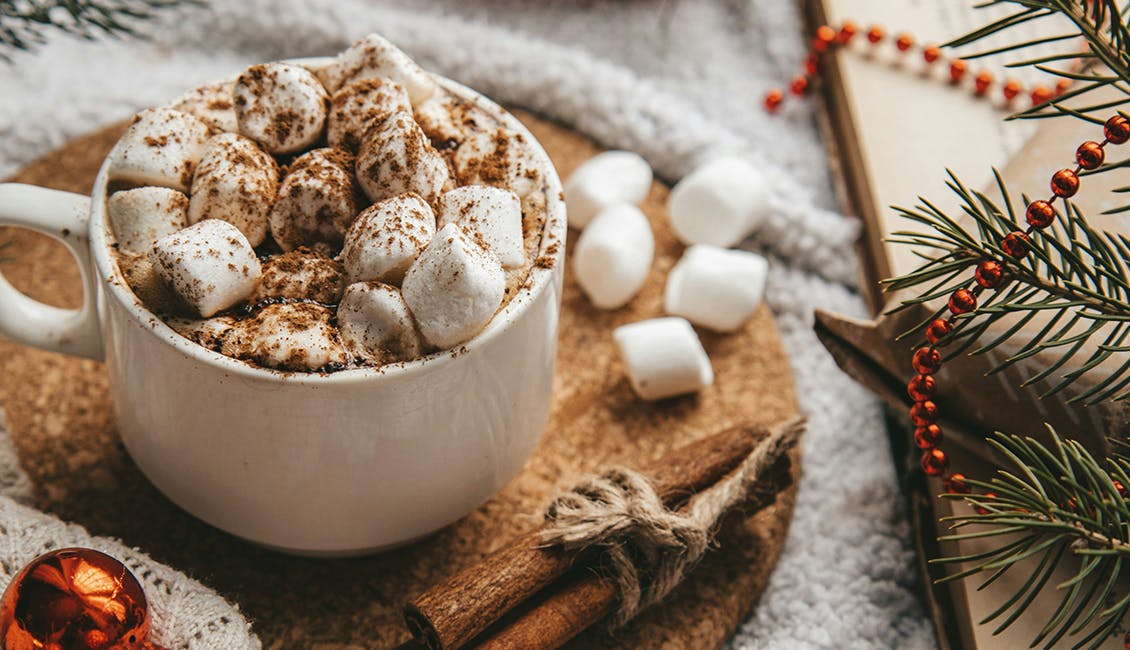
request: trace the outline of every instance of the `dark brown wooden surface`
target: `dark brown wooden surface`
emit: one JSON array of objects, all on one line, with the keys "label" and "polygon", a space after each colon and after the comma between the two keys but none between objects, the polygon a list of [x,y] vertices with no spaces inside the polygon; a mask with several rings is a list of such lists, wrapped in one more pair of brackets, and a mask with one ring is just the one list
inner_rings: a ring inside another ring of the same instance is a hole
[{"label": "dark brown wooden surface", "polygon": [[[409,547],[367,558],[328,561],[288,557],[243,542],[203,524],[172,505],[149,484],[128,458],[117,437],[103,365],[27,348],[0,339],[0,405],[6,409],[22,463],[36,485],[36,506],[99,534],[115,536],[206,583],[236,603],[251,620],[266,649],[353,650],[390,647],[409,638],[400,613],[406,600],[540,525],[542,511],[555,491],[607,463],[644,466],[674,448],[729,425],[744,422],[770,424],[793,415],[798,409],[788,364],[769,311],[763,308],[746,328],[732,336],[700,332],[716,373],[716,385],[699,395],[650,404],[637,401],[624,377],[609,334],[614,326],[662,314],[663,279],[682,251],[667,225],[664,204],[668,190],[657,182],[643,206],[656,232],[656,259],[644,290],[626,307],[609,313],[592,309],[567,272],[561,321],[554,404],[548,429],[527,468],[498,495],[461,521]],[[570,643],[571,648],[709,648],[721,646],[754,607],[783,545],[795,498],[795,488],[784,492],[772,506],[728,529],[720,548],[711,552],[685,586],[612,637],[594,629]],[[15,241],[5,253],[18,258],[2,268],[13,284],[43,301],[75,307],[82,298],[72,260],[57,243],[22,231],[0,229],[0,238]],[[117,126],[71,142],[23,170],[14,180],[88,193],[99,163],[122,129]],[[519,114],[549,152],[563,177],[598,150],[591,142],[569,130],[525,114]]]}]

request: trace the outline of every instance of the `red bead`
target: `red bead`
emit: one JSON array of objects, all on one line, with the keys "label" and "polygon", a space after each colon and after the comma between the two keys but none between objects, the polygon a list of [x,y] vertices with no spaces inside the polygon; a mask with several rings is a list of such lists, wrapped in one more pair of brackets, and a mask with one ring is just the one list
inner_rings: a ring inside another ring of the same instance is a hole
[{"label": "red bead", "polygon": [[1018,231],[1013,231],[1004,237],[1001,242],[1001,248],[1010,256],[1017,259],[1023,259],[1029,252],[1029,238],[1025,233]]},{"label": "red bead", "polygon": [[944,452],[940,449],[936,448],[926,450],[922,456],[921,463],[923,471],[930,476],[939,476],[944,474],[948,467],[948,460]]},{"label": "red bead", "polygon": [[846,44],[850,42],[858,30],[856,23],[851,20],[845,20],[842,24],[836,40],[841,44]]},{"label": "red bead", "polygon": [[1079,180],[1077,175],[1072,169],[1062,169],[1053,174],[1050,185],[1052,192],[1057,196],[1063,198],[1068,198],[1075,195],[1079,188]]},{"label": "red bead", "polygon": [[1026,210],[1026,220],[1028,224],[1036,228],[1045,228],[1051,224],[1055,218],[1055,212],[1053,206],[1047,201],[1041,200],[1037,200],[1030,203]]},{"label": "red bead", "polygon": [[1116,479],[1115,478],[1112,482],[1118,494],[1124,498],[1128,495],[1125,487],[1121,482]]},{"label": "red bead", "polygon": [[764,100],[764,105],[767,111],[772,112],[776,111],[783,99],[783,93],[778,89],[771,89],[766,94]]},{"label": "red bead", "polygon": [[936,391],[936,382],[932,376],[928,374],[919,374],[914,377],[908,382],[907,391],[913,401],[920,402],[931,399]]},{"label": "red bead", "polygon": [[1124,635],[1124,642],[1126,650],[1130,650],[1130,630],[1128,630]]},{"label": "red bead", "polygon": [[[994,500],[997,495],[992,492],[987,492],[980,496],[983,500]],[[976,506],[975,509],[978,514],[984,515],[990,512],[987,508],[980,506]]]},{"label": "red bead", "polygon": [[1130,140],[1130,121],[1121,115],[1114,115],[1105,122],[1104,129],[1104,134],[1107,140],[1115,144],[1122,144]]},{"label": "red bead", "polygon": [[923,57],[926,63],[931,64],[937,61],[941,55],[941,50],[937,46],[931,45],[923,49]]},{"label": "red bead", "polygon": [[1037,85],[1033,89],[1030,95],[1031,104],[1035,106],[1046,102],[1052,98],[1053,93],[1047,86],[1041,85]]},{"label": "red bead", "polygon": [[966,483],[966,477],[960,473],[954,473],[945,479],[945,488],[947,492],[955,494],[965,494],[970,492],[970,488]]},{"label": "red bead", "polygon": [[1016,97],[1019,93],[1021,88],[1019,82],[1014,79],[1008,79],[1002,88],[1002,93],[1005,99],[1010,101]]},{"label": "red bead", "polygon": [[941,354],[936,348],[930,347],[922,347],[915,351],[912,360],[912,364],[916,372],[925,375],[934,373],[939,370],[942,364]]},{"label": "red bead", "polygon": [[940,341],[946,337],[953,329],[953,323],[947,320],[939,318],[932,321],[926,330],[925,336],[928,342],[932,344],[940,344]]},{"label": "red bead", "polygon": [[885,36],[885,31],[881,26],[873,25],[869,29],[867,35],[868,41],[872,44],[877,44],[882,41]]},{"label": "red bead", "polygon": [[1081,144],[1076,151],[1076,160],[1080,167],[1087,170],[1092,170],[1098,168],[1104,161],[1105,155],[1103,147],[1100,144],[1093,141],[1088,141]]},{"label": "red bead", "polygon": [[830,44],[836,41],[837,37],[837,33],[834,29],[827,25],[822,25],[816,30],[816,34],[812,45],[814,50],[818,52],[824,52]]},{"label": "red bead", "polygon": [[1073,84],[1071,79],[1063,78],[1057,81],[1053,94],[1057,97],[1062,95],[1068,91]]},{"label": "red bead", "polygon": [[950,312],[956,315],[967,313],[976,309],[977,301],[976,297],[972,292],[967,289],[962,288],[953,292],[949,298],[948,305]]},{"label": "red bead", "polygon": [[937,419],[939,412],[937,404],[929,399],[925,401],[917,402],[910,409],[910,416],[915,425],[919,427],[926,426],[935,422]]},{"label": "red bead", "polygon": [[899,51],[904,52],[910,49],[914,43],[913,37],[907,33],[902,33],[897,37],[896,46]]},{"label": "red bead", "polygon": [[943,438],[942,429],[936,424],[931,424],[926,426],[916,428],[914,436],[915,444],[921,449],[931,449],[939,446]]},{"label": "red bead", "polygon": [[805,74],[810,77],[815,76],[818,71],[818,67],[819,59],[817,54],[810,54],[805,61]]},{"label": "red bead", "polygon": [[967,64],[962,60],[958,59],[951,62],[950,64],[949,73],[952,81],[956,83],[961,81],[967,70]]},{"label": "red bead", "polygon": [[992,82],[992,74],[985,70],[981,70],[975,77],[975,93],[978,95],[984,95],[988,90]]},{"label": "red bead", "polygon": [[978,264],[975,273],[975,279],[978,285],[987,289],[994,289],[999,286],[1003,277],[1004,270],[1001,264],[993,260],[985,260]]},{"label": "red bead", "polygon": [[799,74],[798,76],[794,77],[791,83],[790,88],[793,94],[798,96],[803,95],[807,88],[808,84],[808,77]]}]

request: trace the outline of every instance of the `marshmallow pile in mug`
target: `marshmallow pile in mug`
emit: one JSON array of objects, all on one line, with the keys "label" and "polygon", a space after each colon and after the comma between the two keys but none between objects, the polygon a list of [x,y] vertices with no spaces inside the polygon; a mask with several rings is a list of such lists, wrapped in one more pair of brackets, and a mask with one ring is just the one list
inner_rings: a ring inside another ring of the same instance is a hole
[{"label": "marshmallow pile in mug", "polygon": [[169,107],[140,112],[110,155],[108,212],[123,273],[137,297],[183,335],[221,353],[268,367],[294,371],[321,371],[402,361],[460,345],[478,334],[522,285],[536,256],[541,226],[538,207],[544,179],[519,134],[491,124],[477,108],[445,91],[409,57],[379,36],[370,34],[325,66],[308,68],[283,61],[250,66],[233,82],[199,87]]}]

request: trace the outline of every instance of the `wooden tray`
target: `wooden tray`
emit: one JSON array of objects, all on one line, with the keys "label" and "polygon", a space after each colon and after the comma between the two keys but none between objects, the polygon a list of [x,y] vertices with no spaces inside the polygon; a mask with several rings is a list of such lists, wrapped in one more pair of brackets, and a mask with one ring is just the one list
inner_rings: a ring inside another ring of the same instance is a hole
[{"label": "wooden tray", "polygon": [[[103,365],[0,342],[0,405],[6,409],[22,463],[37,487],[36,506],[99,534],[117,537],[215,588],[242,608],[267,649],[351,650],[389,647],[408,638],[399,613],[403,601],[538,524],[541,512],[557,489],[604,464],[618,462],[637,466],[674,447],[736,421],[772,423],[798,412],[791,374],[772,317],[764,306],[744,331],[731,335],[701,334],[716,371],[716,384],[701,394],[648,405],[634,398],[611,343],[611,327],[662,314],[662,282],[683,249],[668,228],[664,205],[668,189],[656,183],[643,207],[656,231],[656,260],[643,292],[626,307],[610,313],[592,309],[567,272],[551,421],[537,452],[522,473],[496,497],[459,522],[410,547],[372,557],[347,560],[311,560],[280,555],[248,544],[201,523],[171,504],[150,485],[131,462],[115,432]],[[794,487],[780,495],[776,504],[734,528],[668,602],[649,611],[614,635],[594,630],[573,642],[575,648],[712,648],[722,646],[754,606],[782,549],[796,496]],[[49,239],[20,230],[0,229],[0,241],[13,239],[3,271],[16,286],[42,301],[73,308],[82,300],[77,274],[65,249]],[[11,180],[88,193],[100,162],[124,127],[120,124],[72,141],[25,168]],[[521,112],[519,116],[543,144],[563,177],[599,149],[581,135]]]}]

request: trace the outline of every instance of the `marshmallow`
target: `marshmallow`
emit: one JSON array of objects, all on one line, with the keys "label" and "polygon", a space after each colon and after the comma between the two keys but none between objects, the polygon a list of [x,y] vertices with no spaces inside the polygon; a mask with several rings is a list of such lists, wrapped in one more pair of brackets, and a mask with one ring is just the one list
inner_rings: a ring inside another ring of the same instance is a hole
[{"label": "marshmallow", "polygon": [[356,151],[367,129],[375,122],[382,120],[390,114],[398,111],[411,112],[412,108],[405,90],[397,83],[387,79],[374,78],[358,80],[348,83],[334,94],[331,100],[327,129],[327,140],[330,145]]},{"label": "marshmallow", "polygon": [[334,313],[330,308],[313,303],[282,303],[265,306],[252,318],[239,322],[234,340],[224,340],[224,353],[237,358],[251,361],[261,366],[292,371],[309,371],[330,370],[348,365],[352,359],[333,324]]},{"label": "marshmallow", "polygon": [[672,189],[667,202],[672,227],[677,237],[687,245],[700,243],[724,247],[734,246],[746,237],[767,215],[769,208],[769,195],[764,177],[754,167],[739,158],[722,158],[701,167],[685,177]]},{"label": "marshmallow", "polygon": [[431,144],[410,113],[398,112],[388,116],[384,121],[373,124],[363,137],[356,161],[356,174],[359,182],[366,195],[374,202],[411,192],[417,193],[430,203],[434,202],[450,182],[450,172],[446,160]]},{"label": "marshmallow", "polygon": [[238,357],[238,345],[239,321],[230,316],[217,316],[206,319],[169,318],[165,321],[172,329],[182,336],[202,346],[227,356]]},{"label": "marshmallow", "polygon": [[150,255],[161,275],[177,294],[201,316],[209,317],[246,299],[254,289],[261,275],[261,264],[247,239],[240,230],[228,222],[216,219],[209,219],[157,240]]},{"label": "marshmallow", "polygon": [[164,279],[148,253],[123,253],[116,256],[119,267],[129,286],[135,295],[150,311],[164,315],[169,314],[185,313],[191,310]]},{"label": "marshmallow", "polygon": [[594,306],[603,309],[615,309],[625,304],[639,292],[647,277],[654,255],[654,238],[647,218],[638,208],[629,204],[619,204],[603,210],[582,232],[575,245],[572,266],[577,282]]},{"label": "marshmallow", "polygon": [[338,56],[332,64],[319,71],[319,75],[326,87],[333,93],[349,81],[378,77],[392,80],[404,87],[413,106],[418,105],[433,95],[438,88],[433,78],[401,50],[379,35],[371,34],[358,41]]},{"label": "marshmallow", "polygon": [[460,223],[479,235],[490,251],[495,254],[506,268],[521,267],[525,262],[521,204],[517,196],[508,190],[482,185],[472,185],[457,188],[446,193],[440,199],[437,218],[440,229],[450,223]]},{"label": "marshmallow", "polygon": [[581,230],[603,209],[619,203],[640,204],[648,194],[653,180],[652,170],[646,161],[636,153],[628,151],[607,151],[592,158],[577,167],[564,184],[564,192],[568,215],[568,226]]},{"label": "marshmallow", "polygon": [[166,108],[144,110],[137,115],[110,154],[109,180],[138,185],[155,185],[188,192],[196,166],[203,155],[211,131],[206,123],[190,114]]},{"label": "marshmallow", "polygon": [[696,333],[688,321],[677,317],[663,317],[629,324],[616,328],[613,335],[632,387],[639,397],[646,400],[656,400],[682,394],[696,392],[713,383],[714,375],[710,361]]},{"label": "marshmallow", "polygon": [[669,273],[665,289],[665,310],[670,314],[684,317],[693,323],[721,332],[731,332],[737,330],[752,316],[764,295],[769,263],[761,256],[750,252],[726,249],[701,244],[691,246]]},{"label": "marshmallow", "polygon": [[349,283],[375,280],[398,285],[409,268],[437,233],[435,216],[429,204],[416,194],[404,194],[372,205],[359,215],[347,233],[341,256]]},{"label": "marshmallow", "polygon": [[436,148],[444,150],[456,147],[464,141],[469,133],[476,125],[475,119],[468,104],[464,100],[443,95],[437,95],[415,107],[414,118]]},{"label": "marshmallow", "polygon": [[222,82],[200,86],[188,92],[171,105],[173,109],[194,115],[203,121],[214,130],[228,132],[238,132],[238,124],[233,102],[233,82]]},{"label": "marshmallow", "polygon": [[394,287],[376,282],[353,283],[346,289],[338,309],[337,316],[343,339],[360,356],[377,362],[414,359],[420,355],[421,343],[413,317],[399,290]]},{"label": "marshmallow", "polygon": [[403,298],[416,318],[421,333],[426,341],[439,348],[450,348],[469,340],[485,327],[501,304],[505,292],[506,278],[498,259],[477,242],[472,232],[454,222],[442,228],[408,271],[403,282]]},{"label": "marshmallow", "polygon": [[327,93],[315,76],[300,66],[283,63],[254,64],[239,76],[233,91],[233,100],[240,133],[259,142],[270,152],[276,154],[291,153],[310,147],[322,136],[327,116]]},{"label": "marshmallow", "polygon": [[516,193],[521,199],[543,187],[544,183],[543,172],[523,134],[502,128],[491,131],[478,131],[467,138],[456,150],[453,161],[458,178],[463,185],[476,184],[489,185],[509,189]]},{"label": "marshmallow", "polygon": [[354,157],[342,149],[323,148],[313,150],[299,157],[290,165],[278,191],[278,198],[270,210],[269,223],[272,236],[284,251],[293,249],[301,245],[322,242],[339,245],[358,211],[358,190],[352,171]]},{"label": "marshmallow", "polygon": [[268,215],[276,196],[278,185],[278,169],[274,159],[249,138],[233,133],[223,133],[210,139],[205,153],[199,164],[193,181],[188,213],[190,224],[209,219],[220,219],[235,225],[245,235],[252,246],[257,246],[265,240],[268,227]]},{"label": "marshmallow", "polygon": [[336,304],[341,298],[344,286],[342,266],[339,261],[320,253],[303,247],[295,250],[270,257],[262,263],[262,274],[258,284],[248,300],[253,304],[272,299],[306,300],[328,304]]},{"label": "marshmallow", "polygon": [[184,193],[171,189],[159,187],[142,187],[134,189],[116,192],[107,200],[107,213],[120,251],[130,253],[143,253],[148,251],[157,239],[182,229],[187,225],[188,198]]}]

